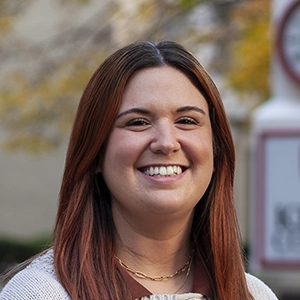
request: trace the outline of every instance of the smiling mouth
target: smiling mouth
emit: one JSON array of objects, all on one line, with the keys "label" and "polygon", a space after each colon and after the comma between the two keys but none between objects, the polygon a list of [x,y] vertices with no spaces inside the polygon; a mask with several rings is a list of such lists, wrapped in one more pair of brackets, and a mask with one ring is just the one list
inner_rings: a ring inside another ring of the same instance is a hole
[{"label": "smiling mouth", "polygon": [[149,176],[175,176],[180,174],[184,171],[182,167],[174,165],[175,166],[152,166],[142,169],[141,171],[145,174]]}]

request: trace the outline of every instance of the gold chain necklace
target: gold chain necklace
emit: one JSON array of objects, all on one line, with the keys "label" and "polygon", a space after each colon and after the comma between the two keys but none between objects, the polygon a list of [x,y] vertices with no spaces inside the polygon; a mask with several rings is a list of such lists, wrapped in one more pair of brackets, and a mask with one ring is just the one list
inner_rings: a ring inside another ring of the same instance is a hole
[{"label": "gold chain necklace", "polygon": [[173,278],[186,271],[187,270],[185,281],[188,276],[189,275],[192,263],[191,264],[193,255],[192,254],[189,256],[189,260],[185,263],[183,267],[182,267],[174,273],[170,275],[156,276],[150,276],[142,272],[137,270],[130,267],[126,264],[116,255],[115,256],[119,263],[124,269],[138,277],[142,279],[149,279],[153,281],[166,281]]}]

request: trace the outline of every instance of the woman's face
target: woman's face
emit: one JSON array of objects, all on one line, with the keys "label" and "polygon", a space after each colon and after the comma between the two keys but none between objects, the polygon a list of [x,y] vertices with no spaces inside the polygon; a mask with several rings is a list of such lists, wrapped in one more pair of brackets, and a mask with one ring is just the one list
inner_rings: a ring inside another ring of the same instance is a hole
[{"label": "woman's face", "polygon": [[116,210],[127,218],[134,218],[140,216],[162,215],[191,214],[196,204],[201,198],[209,185],[213,171],[213,150],[212,133],[207,102],[199,91],[182,72],[168,66],[144,69],[138,72],[132,77],[127,86],[124,93],[121,106],[110,134],[101,170],[105,181],[111,193],[113,211]]}]

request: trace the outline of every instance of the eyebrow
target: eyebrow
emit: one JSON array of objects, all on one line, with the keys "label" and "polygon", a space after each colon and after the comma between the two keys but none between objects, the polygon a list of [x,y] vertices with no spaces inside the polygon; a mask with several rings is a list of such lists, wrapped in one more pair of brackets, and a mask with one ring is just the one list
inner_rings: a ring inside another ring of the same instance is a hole
[{"label": "eyebrow", "polygon": [[[150,115],[151,113],[150,111],[145,109],[139,108],[132,108],[123,112],[122,112],[116,116],[116,119],[118,119],[122,117],[131,113],[137,113],[145,115]],[[200,114],[206,115],[206,112],[202,109],[196,106],[184,106],[177,109],[176,112],[177,112],[196,111],[202,113]]]},{"label": "eyebrow", "polygon": [[196,106],[184,106],[179,108],[175,111],[178,112],[193,111],[193,110],[199,112],[204,115],[206,115],[206,112],[202,109]]},{"label": "eyebrow", "polygon": [[151,112],[145,109],[137,108],[132,108],[128,110],[127,110],[123,112],[122,112],[116,116],[116,119],[119,119],[121,117],[131,113],[137,113],[146,115],[150,115],[151,113]]}]

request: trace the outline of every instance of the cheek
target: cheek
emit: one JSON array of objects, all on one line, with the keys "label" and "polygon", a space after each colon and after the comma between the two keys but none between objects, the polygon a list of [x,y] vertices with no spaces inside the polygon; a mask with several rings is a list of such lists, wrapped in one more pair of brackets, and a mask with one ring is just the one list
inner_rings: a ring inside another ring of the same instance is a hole
[{"label": "cheek", "polygon": [[114,168],[114,170],[119,171],[121,167],[129,163],[133,160],[135,147],[136,148],[134,140],[130,139],[125,135],[119,134],[112,134],[109,139],[107,145],[103,162],[103,169],[110,170],[108,169]]},{"label": "cheek", "polygon": [[208,134],[207,136],[203,136],[200,140],[198,137],[197,141],[195,149],[194,147],[195,156],[196,156],[198,161],[203,165],[204,164],[211,164],[213,165],[214,152],[213,148],[213,144],[211,135]]}]

